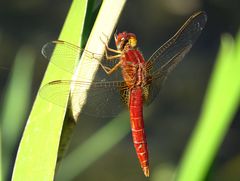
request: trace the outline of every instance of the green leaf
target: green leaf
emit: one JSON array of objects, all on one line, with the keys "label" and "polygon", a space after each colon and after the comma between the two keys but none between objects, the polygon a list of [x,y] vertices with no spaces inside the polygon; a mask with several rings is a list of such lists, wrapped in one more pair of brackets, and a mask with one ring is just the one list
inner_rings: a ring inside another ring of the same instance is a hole
[{"label": "green leaf", "polygon": [[[22,137],[19,147],[13,173],[12,180],[21,180],[25,179],[32,180],[53,180],[58,149],[59,141],[61,133],[62,125],[65,115],[66,110],[60,107],[54,105],[41,98],[38,93],[35,101]],[[64,25],[61,33],[60,38],[75,44],[80,45],[81,41],[81,37],[83,29],[87,6],[87,0],[80,0],[82,1],[74,0]],[[48,67],[41,85],[44,85],[49,82],[54,80],[63,79],[71,79],[72,75],[62,70],[50,63]],[[67,98],[65,101],[66,108],[67,106]],[[60,60],[59,60],[61,62],[65,62]]]},{"label": "green leaf", "polygon": [[185,152],[183,159],[179,168],[179,171],[177,179],[179,181],[202,181],[205,177],[226,134],[239,105],[240,93],[240,78],[239,74],[240,62],[240,58],[239,54],[240,50],[240,33],[235,44],[234,41],[230,35],[224,35],[222,38],[221,48],[217,60],[207,91],[204,101],[201,114],[199,120],[189,144]]}]

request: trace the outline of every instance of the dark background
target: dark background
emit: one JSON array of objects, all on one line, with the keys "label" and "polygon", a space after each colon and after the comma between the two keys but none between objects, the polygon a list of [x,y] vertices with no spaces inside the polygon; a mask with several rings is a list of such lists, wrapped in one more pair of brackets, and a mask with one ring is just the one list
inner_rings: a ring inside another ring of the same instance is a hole
[{"label": "dark background", "polygon": [[[176,168],[189,138],[198,118],[209,78],[215,62],[220,43],[220,38],[223,33],[229,33],[235,36],[239,29],[240,19],[239,6],[240,8],[240,1],[236,0],[152,0],[148,1],[140,0],[133,0],[127,2],[117,27],[119,32],[124,30],[135,33],[138,38],[138,43],[141,50],[146,58],[150,56],[158,47],[170,38],[191,14],[198,10],[203,10],[207,12],[208,18],[207,24],[202,34],[190,53],[169,77],[157,100],[150,107],[146,109],[146,127],[147,137],[149,144],[151,165],[153,176],[149,180],[158,180],[154,176],[166,165]],[[29,107],[26,110],[26,120],[44,74],[47,64],[40,52],[42,45],[51,40],[57,39],[72,1],[24,0],[26,1],[10,0],[0,2],[0,65],[7,68],[2,70],[0,82],[2,99],[4,97],[4,93],[14,61],[17,51],[23,46],[29,46],[34,50],[36,58],[32,83],[31,100]],[[141,172],[132,144],[132,142],[130,134],[93,164],[76,178],[76,180],[147,180]],[[240,135],[239,114],[237,114],[234,119],[214,162],[207,178],[209,180],[227,180],[229,173],[227,166],[234,160],[239,160],[239,150],[240,152],[239,139]],[[71,149],[82,142],[103,126],[110,120],[99,122],[90,122],[82,120],[79,124],[71,145]],[[240,167],[240,161],[235,163]],[[129,174],[135,172],[134,176]]]}]

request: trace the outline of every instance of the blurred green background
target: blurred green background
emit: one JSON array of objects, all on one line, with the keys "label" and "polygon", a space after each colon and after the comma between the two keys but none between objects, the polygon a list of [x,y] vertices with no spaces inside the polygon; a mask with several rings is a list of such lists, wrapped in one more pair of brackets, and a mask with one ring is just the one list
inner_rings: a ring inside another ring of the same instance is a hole
[{"label": "blurred green background", "polygon": [[[142,174],[132,143],[131,135],[129,134],[102,156],[97,158],[92,164],[80,169],[81,171],[73,180],[104,180],[138,180],[149,180],[153,181],[166,180],[177,166],[179,162],[199,116],[208,81],[216,59],[220,44],[220,36],[224,33],[229,33],[235,38],[240,26],[240,15],[239,11],[240,1],[236,0],[210,0],[206,1],[196,0],[153,0],[149,1],[139,0],[128,1],[118,24],[117,30],[133,32],[137,35],[140,49],[147,58],[162,44],[171,37],[192,13],[198,10],[205,10],[208,15],[208,22],[202,34],[190,53],[169,77],[157,100],[145,110],[145,117],[147,137],[150,151],[151,177],[147,179]],[[72,1],[27,0],[23,1],[12,0],[0,3],[0,66],[8,68],[8,70],[0,69],[1,103],[0,117],[1,121],[2,153],[2,164],[3,172],[8,174],[6,180],[10,179],[18,145],[28,116],[48,62],[42,56],[40,50],[45,43],[58,37]],[[207,175],[207,180],[239,180],[240,174],[238,170],[240,166],[240,146],[239,142],[240,132],[240,116],[238,111],[234,118],[225,138]],[[69,152],[81,145],[103,127],[109,124],[110,120],[104,119],[90,118],[86,116],[79,123],[73,137]],[[129,120],[128,115],[122,115],[122,121],[127,131]],[[99,143],[99,147],[103,146],[104,140]],[[76,161],[82,159],[77,156]],[[63,174],[65,170],[60,170]]]}]

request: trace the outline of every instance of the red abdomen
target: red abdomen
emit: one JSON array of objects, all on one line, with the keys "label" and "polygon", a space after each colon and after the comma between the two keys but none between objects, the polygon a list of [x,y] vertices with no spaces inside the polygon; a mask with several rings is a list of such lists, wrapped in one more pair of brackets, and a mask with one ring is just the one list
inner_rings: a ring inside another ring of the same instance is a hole
[{"label": "red abdomen", "polygon": [[148,150],[145,132],[144,130],[143,111],[143,103],[142,88],[140,87],[135,87],[130,90],[129,108],[130,110],[130,118],[132,133],[133,141],[136,152],[140,163],[145,175],[149,177],[149,167],[148,154]]}]

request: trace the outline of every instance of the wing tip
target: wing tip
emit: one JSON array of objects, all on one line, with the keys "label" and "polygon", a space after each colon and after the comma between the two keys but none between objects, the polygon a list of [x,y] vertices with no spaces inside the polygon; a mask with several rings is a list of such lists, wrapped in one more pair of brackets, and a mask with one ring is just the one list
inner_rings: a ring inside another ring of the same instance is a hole
[{"label": "wing tip", "polygon": [[205,23],[206,21],[207,23],[207,13],[204,11],[199,11],[195,13],[191,16],[191,19],[195,18],[199,16],[203,17]]}]

